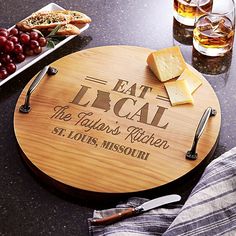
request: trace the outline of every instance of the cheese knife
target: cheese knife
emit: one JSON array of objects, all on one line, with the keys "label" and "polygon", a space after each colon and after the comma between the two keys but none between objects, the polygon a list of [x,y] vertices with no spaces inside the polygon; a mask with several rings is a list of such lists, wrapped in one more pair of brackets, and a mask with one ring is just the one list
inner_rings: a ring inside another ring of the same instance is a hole
[{"label": "cheese knife", "polygon": [[181,200],[181,196],[176,194],[172,194],[170,195],[162,196],[146,202],[139,206],[134,208],[129,208],[125,210],[115,214],[111,215],[110,216],[98,219],[92,219],[91,222],[92,225],[106,225],[114,223],[125,218],[137,215],[150,210],[170,203],[177,202]]}]

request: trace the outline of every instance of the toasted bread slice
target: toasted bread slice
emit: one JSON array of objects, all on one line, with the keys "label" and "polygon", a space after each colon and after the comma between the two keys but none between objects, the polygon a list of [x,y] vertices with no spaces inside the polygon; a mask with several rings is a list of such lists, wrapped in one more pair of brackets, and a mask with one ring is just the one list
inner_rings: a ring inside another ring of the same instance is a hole
[{"label": "toasted bread slice", "polygon": [[69,16],[70,16],[71,19],[69,23],[74,24],[89,23],[91,22],[91,18],[89,17],[85,14],[78,11],[64,10],[62,11],[53,11],[56,13],[60,13],[65,14]]},{"label": "toasted bread slice", "polygon": [[[63,36],[70,35],[79,35],[80,33],[79,27],[78,29],[75,25],[71,24],[67,24],[62,26],[61,26],[59,30],[56,33],[56,35],[65,35]],[[54,28],[50,29],[47,31],[52,31],[53,29]]]},{"label": "toasted bread slice", "polygon": [[[20,29],[24,31],[29,31],[33,29],[39,29],[37,30],[54,28],[58,25],[66,25],[70,23],[71,24],[83,24],[90,23],[92,19],[85,14],[81,12],[77,11],[62,10],[60,11],[46,11],[33,13],[32,15],[25,19],[17,23],[16,26]],[[75,34],[79,34],[77,30],[71,26],[68,27],[72,30],[76,30]]]},{"label": "toasted bread slice", "polygon": [[71,16],[65,14],[59,13],[55,14],[53,11],[48,11],[50,12],[38,12],[33,14],[29,17],[17,23],[16,26],[20,29],[24,31],[35,29],[42,29],[53,28],[60,24],[61,25],[65,25],[71,21]]}]

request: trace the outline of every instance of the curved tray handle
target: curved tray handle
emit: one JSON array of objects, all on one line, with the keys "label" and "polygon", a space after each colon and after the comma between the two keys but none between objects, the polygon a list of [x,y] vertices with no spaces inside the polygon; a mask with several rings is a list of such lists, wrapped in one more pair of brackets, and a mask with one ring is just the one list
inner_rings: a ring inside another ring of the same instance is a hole
[{"label": "curved tray handle", "polygon": [[203,115],[198,125],[193,142],[191,150],[188,151],[186,155],[186,158],[190,160],[196,160],[198,155],[196,151],[197,145],[201,135],[202,135],[203,132],[210,117],[215,116],[217,114],[216,110],[210,107],[208,107],[203,114]]},{"label": "curved tray handle", "polygon": [[40,82],[44,77],[46,73],[49,75],[54,75],[58,72],[57,69],[53,68],[54,67],[45,66],[36,77],[32,84],[30,86],[28,90],[26,95],[25,102],[24,104],[20,106],[19,110],[21,113],[25,113],[25,114],[29,113],[31,109],[30,104],[30,97],[33,92],[36,88]]}]

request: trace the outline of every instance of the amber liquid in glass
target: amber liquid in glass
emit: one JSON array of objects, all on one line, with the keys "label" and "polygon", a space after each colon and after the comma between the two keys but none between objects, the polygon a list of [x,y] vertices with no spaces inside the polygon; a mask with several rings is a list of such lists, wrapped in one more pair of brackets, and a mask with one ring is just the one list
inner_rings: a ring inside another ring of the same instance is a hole
[{"label": "amber liquid in glass", "polygon": [[225,16],[212,16],[210,15],[206,16],[207,15],[200,17],[197,22],[195,28],[193,32],[193,43],[195,48],[200,52],[207,55],[214,56],[218,56],[222,55],[231,49],[233,45],[234,35],[234,28],[232,23],[230,19]]},{"label": "amber liquid in glass", "polygon": [[[196,0],[174,0],[174,15],[177,21],[178,21],[183,24],[190,25],[194,25],[195,16],[197,16],[197,9]],[[208,12],[212,9],[213,1],[214,0],[206,0],[202,2],[201,7],[203,11]]]}]

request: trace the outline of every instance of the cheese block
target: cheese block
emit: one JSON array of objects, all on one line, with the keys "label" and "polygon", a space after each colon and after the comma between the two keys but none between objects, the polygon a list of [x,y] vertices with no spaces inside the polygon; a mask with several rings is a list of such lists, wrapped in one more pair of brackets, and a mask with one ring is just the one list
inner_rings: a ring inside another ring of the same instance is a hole
[{"label": "cheese block", "polygon": [[194,103],[193,98],[188,87],[188,85],[185,78],[181,80],[179,80],[167,82],[164,85],[166,89],[171,102],[172,106],[189,103],[193,104]]},{"label": "cheese block", "polygon": [[182,73],[178,79],[178,80],[182,80],[185,79],[187,81],[188,87],[190,91],[191,95],[200,85],[201,87],[202,81],[197,74],[190,70],[191,69],[186,68],[183,73]]},{"label": "cheese block", "polygon": [[179,47],[176,46],[172,47],[163,49],[153,52],[149,55],[147,59],[147,63],[150,68],[160,81],[164,82],[176,77],[180,75],[184,70],[187,67]]}]

